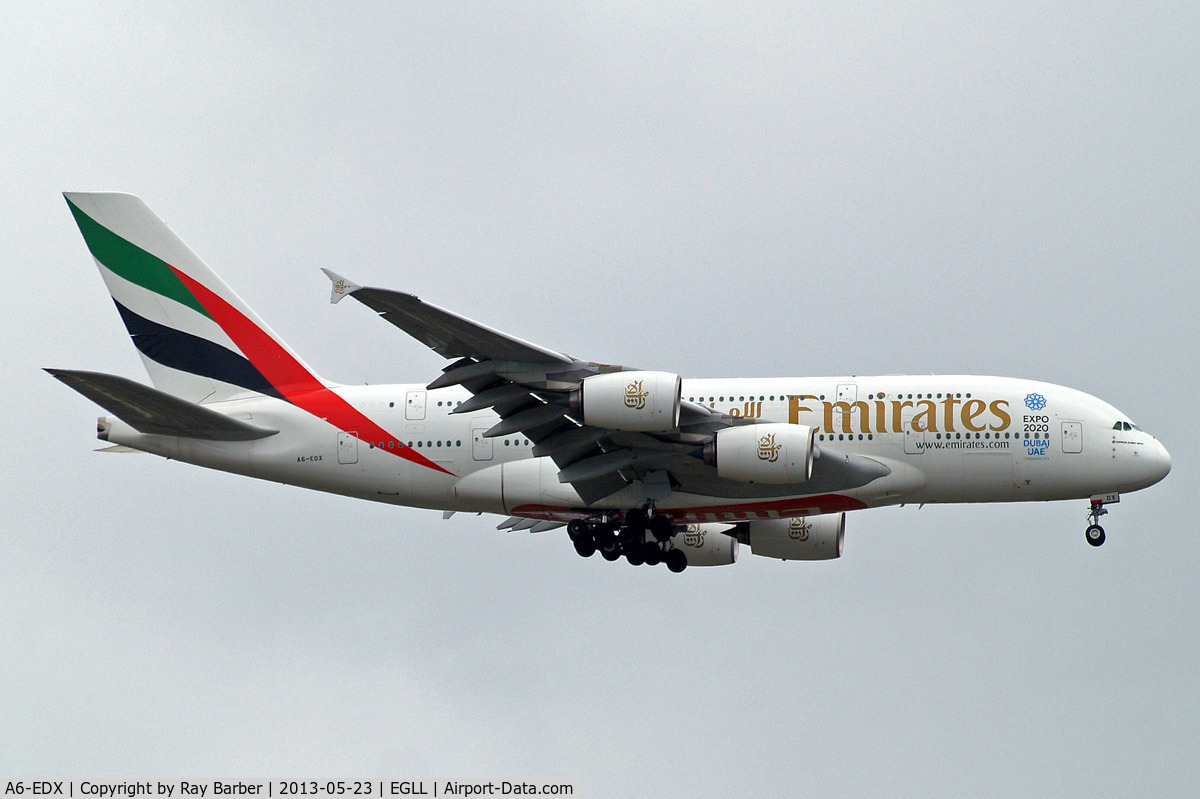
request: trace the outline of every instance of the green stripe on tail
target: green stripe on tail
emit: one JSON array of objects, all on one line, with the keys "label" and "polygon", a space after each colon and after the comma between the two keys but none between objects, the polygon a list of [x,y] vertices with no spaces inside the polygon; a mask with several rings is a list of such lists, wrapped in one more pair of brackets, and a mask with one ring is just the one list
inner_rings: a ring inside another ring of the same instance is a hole
[{"label": "green stripe on tail", "polygon": [[95,258],[106,267],[121,277],[158,294],[178,302],[210,318],[209,314],[164,261],[115,234],[91,218],[68,199],[68,204],[89,249]]}]

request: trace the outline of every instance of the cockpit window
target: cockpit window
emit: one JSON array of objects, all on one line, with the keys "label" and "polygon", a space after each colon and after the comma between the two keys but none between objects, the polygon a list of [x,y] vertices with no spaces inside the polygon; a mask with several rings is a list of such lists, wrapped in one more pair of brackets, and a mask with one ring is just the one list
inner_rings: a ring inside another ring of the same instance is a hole
[{"label": "cockpit window", "polygon": [[1123,431],[1135,430],[1139,431],[1142,429],[1128,421],[1119,421],[1114,424],[1113,428],[1114,430]]},{"label": "cockpit window", "polygon": [[1114,424],[1113,429],[1119,431],[1123,430],[1122,422],[1118,421]]}]

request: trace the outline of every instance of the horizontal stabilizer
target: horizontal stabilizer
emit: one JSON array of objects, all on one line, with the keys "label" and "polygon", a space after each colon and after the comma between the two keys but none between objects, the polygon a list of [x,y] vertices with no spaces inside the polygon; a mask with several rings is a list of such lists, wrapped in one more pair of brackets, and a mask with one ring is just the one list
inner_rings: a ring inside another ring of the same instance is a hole
[{"label": "horizontal stabilizer", "polygon": [[260,439],[276,434],[278,431],[252,425],[123,377],[94,372],[72,370],[46,369],[49,374],[93,401],[141,433],[225,441],[244,441]]}]

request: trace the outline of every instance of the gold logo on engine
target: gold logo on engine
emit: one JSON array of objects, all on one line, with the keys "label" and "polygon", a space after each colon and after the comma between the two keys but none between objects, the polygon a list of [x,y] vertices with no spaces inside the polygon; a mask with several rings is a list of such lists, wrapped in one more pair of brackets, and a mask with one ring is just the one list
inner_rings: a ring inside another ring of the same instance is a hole
[{"label": "gold logo on engine", "polygon": [[698,524],[688,524],[684,532],[684,543],[689,546],[699,548],[703,546],[705,534],[705,530]]},{"label": "gold logo on engine", "polygon": [[813,525],[805,517],[794,517],[789,520],[789,537],[795,540],[806,541],[808,538]]},{"label": "gold logo on engine", "polygon": [[757,456],[761,460],[772,463],[777,462],[779,455],[779,451],[783,446],[776,443],[776,435],[772,433],[761,437],[758,444]]},{"label": "gold logo on engine", "polygon": [[625,388],[624,402],[627,407],[638,410],[644,409],[649,392],[643,390],[643,380],[634,380]]}]

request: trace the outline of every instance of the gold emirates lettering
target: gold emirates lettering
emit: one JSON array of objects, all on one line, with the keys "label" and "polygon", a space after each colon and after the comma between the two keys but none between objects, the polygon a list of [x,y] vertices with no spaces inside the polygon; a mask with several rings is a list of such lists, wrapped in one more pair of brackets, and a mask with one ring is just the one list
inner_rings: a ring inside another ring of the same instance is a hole
[{"label": "gold emirates lettering", "polygon": [[796,540],[807,541],[808,537],[813,525],[805,517],[792,517],[789,522],[789,537]]},{"label": "gold emirates lettering", "polygon": [[[916,432],[1001,431],[1008,429],[1012,420],[1008,411],[1009,403],[1005,400],[994,400],[990,404],[980,399],[964,400],[951,396],[936,401],[929,399],[911,400],[825,401],[814,395],[789,395],[789,424],[800,424],[800,413],[822,413],[821,431],[829,433],[843,432],[881,433],[904,432],[906,416],[912,417],[907,425]],[[984,417],[989,411],[992,418]]]},{"label": "gold emirates lettering", "polygon": [[625,390],[624,401],[627,407],[639,410],[644,409],[649,392],[643,390],[643,381],[639,380],[635,380],[628,384]]},{"label": "gold emirates lettering", "polygon": [[772,463],[777,462],[782,445],[776,443],[776,436],[772,433],[760,438],[758,446],[758,459]]}]

